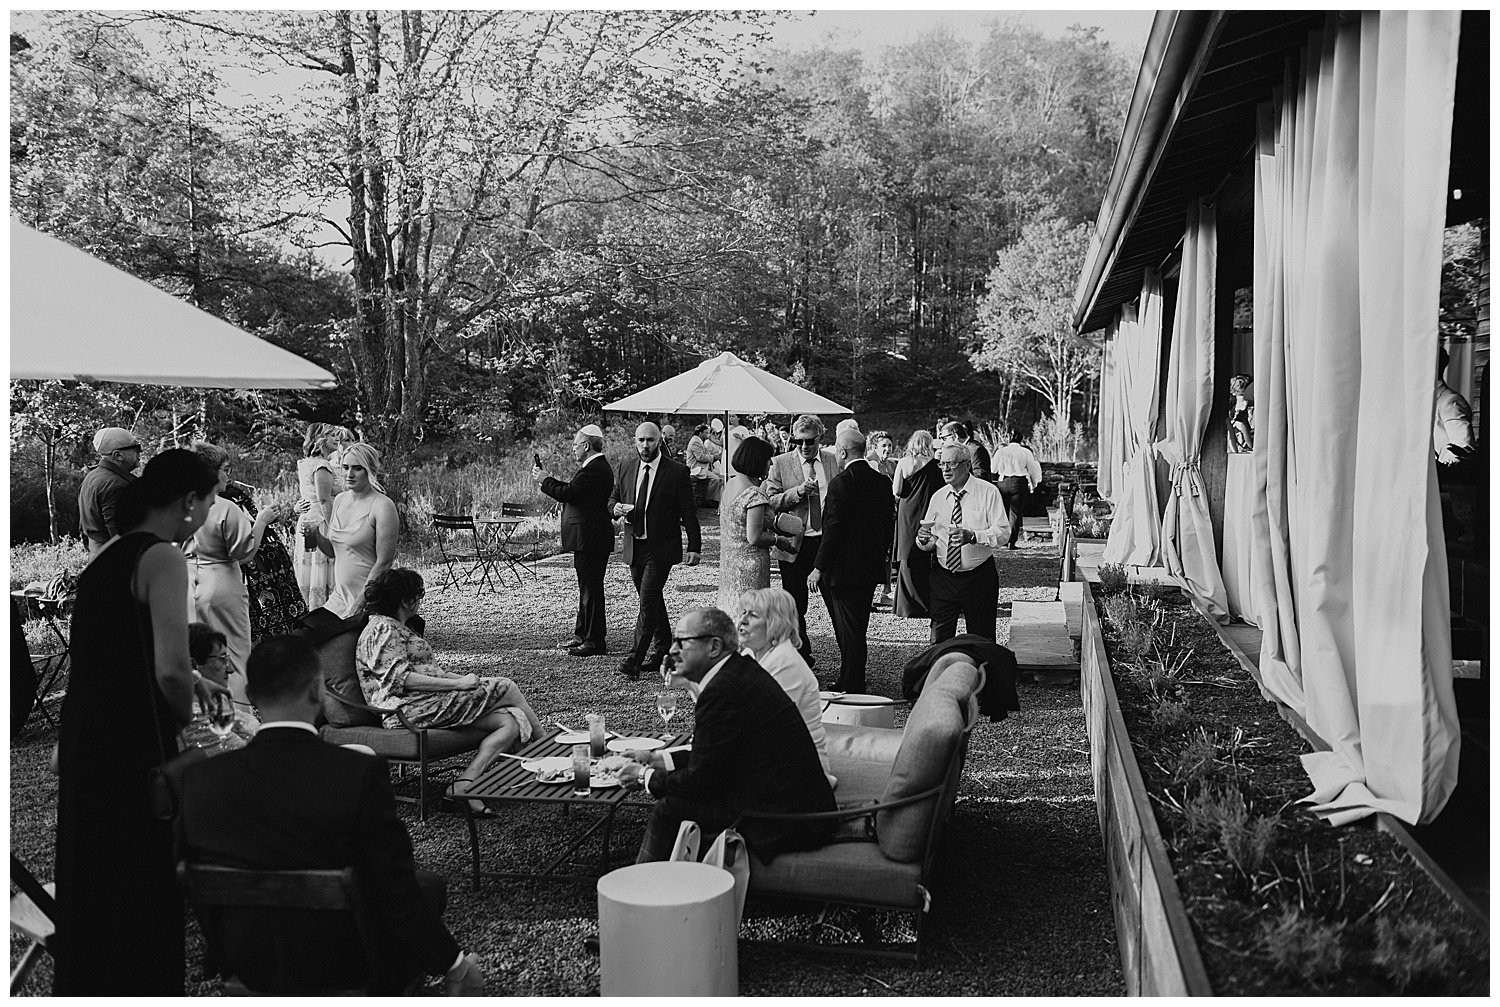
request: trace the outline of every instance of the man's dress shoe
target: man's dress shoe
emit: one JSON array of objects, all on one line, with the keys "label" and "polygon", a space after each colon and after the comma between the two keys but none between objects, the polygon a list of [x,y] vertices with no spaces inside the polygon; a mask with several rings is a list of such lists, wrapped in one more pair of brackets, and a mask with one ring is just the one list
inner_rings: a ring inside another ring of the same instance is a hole
[{"label": "man's dress shoe", "polygon": [[592,934],[584,938],[584,947],[587,953],[594,955],[600,955],[600,939],[598,934]]},{"label": "man's dress shoe", "polygon": [[570,656],[581,657],[596,656],[606,654],[608,649],[603,645],[589,641],[569,648],[567,652]]},{"label": "man's dress shoe", "polygon": [[641,677],[642,667],[628,657],[617,666],[617,670],[628,679],[637,680]]},{"label": "man's dress shoe", "polygon": [[566,650],[580,645],[585,642],[579,637],[575,635],[570,637],[565,640],[561,641],[556,645],[558,649],[562,649]]}]

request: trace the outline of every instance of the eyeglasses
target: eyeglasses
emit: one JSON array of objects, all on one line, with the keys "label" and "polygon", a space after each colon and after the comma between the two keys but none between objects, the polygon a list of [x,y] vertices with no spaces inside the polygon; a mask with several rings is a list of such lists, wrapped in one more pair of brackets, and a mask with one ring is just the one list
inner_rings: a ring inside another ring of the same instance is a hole
[{"label": "eyeglasses", "polygon": [[680,647],[689,641],[700,640],[719,639],[715,634],[700,634],[699,635],[681,636],[674,636],[671,638],[672,642]]},{"label": "eyeglasses", "polygon": [[817,438],[794,438],[789,438],[789,443],[792,445],[802,446],[807,445],[815,445],[819,442]]}]

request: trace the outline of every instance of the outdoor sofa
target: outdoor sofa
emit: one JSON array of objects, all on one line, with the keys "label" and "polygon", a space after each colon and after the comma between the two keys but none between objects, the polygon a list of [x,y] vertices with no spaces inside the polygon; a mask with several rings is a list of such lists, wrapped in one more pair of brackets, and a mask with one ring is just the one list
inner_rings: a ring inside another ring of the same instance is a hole
[{"label": "outdoor sofa", "polygon": [[831,818],[839,820],[838,840],[819,849],[779,854],[766,864],[752,855],[749,895],[908,913],[914,916],[915,941],[895,944],[868,941],[843,945],[807,944],[802,949],[894,957],[920,964],[924,922],[931,905],[931,874],[942,832],[954,804],[971,733],[979,717],[978,696],[986,676],[962,653],[942,656],[934,665],[902,729],[826,724],[830,769],[839,780],[835,793],[841,810],[814,815],[765,815],[777,818]]}]

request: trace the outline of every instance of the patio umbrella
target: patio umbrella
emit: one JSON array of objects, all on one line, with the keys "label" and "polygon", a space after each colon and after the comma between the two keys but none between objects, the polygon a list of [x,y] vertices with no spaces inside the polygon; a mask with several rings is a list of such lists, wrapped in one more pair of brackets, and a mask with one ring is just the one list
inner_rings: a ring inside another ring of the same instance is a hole
[{"label": "patio umbrella", "polygon": [[219,388],[332,388],[336,382],[330,372],[205,312],[62,241],[11,220],[11,379],[60,379]]},{"label": "patio umbrella", "polygon": [[852,413],[850,409],[748,363],[727,351],[701,363],[695,368],[604,406],[609,411],[676,414],[683,413],[725,413],[726,421],[729,413],[749,413],[844,415]]}]

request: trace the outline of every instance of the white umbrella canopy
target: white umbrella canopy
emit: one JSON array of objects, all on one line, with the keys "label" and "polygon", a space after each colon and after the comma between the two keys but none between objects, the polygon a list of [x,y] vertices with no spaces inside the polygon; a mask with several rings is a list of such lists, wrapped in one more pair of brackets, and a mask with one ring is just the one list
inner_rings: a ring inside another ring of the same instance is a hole
[{"label": "white umbrella canopy", "polygon": [[604,406],[609,411],[674,414],[683,413],[799,414],[840,415],[852,413],[848,408],[744,361],[729,351],[701,363],[695,368]]},{"label": "white umbrella canopy", "polygon": [[292,353],[252,335],[62,241],[12,220],[10,245],[11,347],[11,379],[59,379],[218,388],[328,388],[337,384],[332,373]]}]

